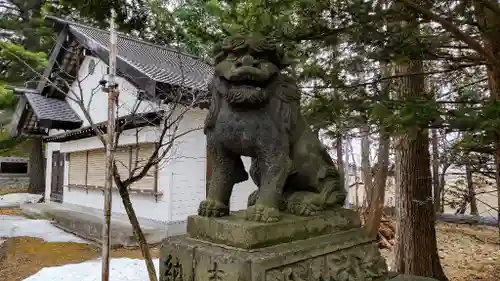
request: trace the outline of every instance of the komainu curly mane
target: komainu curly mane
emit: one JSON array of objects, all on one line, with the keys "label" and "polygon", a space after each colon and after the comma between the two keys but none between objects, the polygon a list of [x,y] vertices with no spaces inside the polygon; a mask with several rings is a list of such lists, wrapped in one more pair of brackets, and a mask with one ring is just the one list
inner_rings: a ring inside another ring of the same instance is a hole
[{"label": "komainu curly mane", "polygon": [[[270,115],[272,115],[276,125],[283,126],[286,132],[288,132],[291,137],[292,135],[292,129],[300,114],[300,94],[294,80],[282,74],[278,74],[270,83],[268,87],[263,90],[269,98],[267,101]],[[215,125],[217,115],[219,114],[221,99],[224,99],[231,103],[231,99],[227,100],[228,94],[228,90],[227,81],[220,77],[215,76],[209,85],[209,90],[211,94],[211,102],[208,114],[205,120],[204,129],[205,133]],[[237,99],[237,97],[231,96],[232,99]]]}]

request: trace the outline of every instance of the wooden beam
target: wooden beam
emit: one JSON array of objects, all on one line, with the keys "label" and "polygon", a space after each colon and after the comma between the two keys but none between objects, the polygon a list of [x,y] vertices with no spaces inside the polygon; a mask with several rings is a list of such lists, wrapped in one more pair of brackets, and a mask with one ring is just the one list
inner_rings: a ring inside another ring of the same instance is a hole
[{"label": "wooden beam", "polygon": [[10,136],[13,137],[19,136],[21,132],[21,128],[24,124],[27,112],[26,113],[27,109],[26,107],[28,106],[27,100],[25,96],[20,96],[17,106],[15,110],[10,124],[11,124]]},{"label": "wooden beam", "polygon": [[68,34],[68,28],[66,25],[59,34],[55,45],[52,51],[47,65],[44,71],[42,78],[37,87],[37,89],[40,93],[43,90],[46,84],[46,79],[48,79],[53,69],[64,42]]}]

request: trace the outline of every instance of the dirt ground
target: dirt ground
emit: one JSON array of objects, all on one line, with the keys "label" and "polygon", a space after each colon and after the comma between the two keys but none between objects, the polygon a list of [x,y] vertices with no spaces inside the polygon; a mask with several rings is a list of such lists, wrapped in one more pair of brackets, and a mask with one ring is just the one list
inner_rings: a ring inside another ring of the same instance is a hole
[{"label": "dirt ground", "polygon": [[[497,228],[482,226],[459,225],[441,222],[437,224],[437,237],[439,253],[441,258],[441,262],[446,274],[450,281],[495,281],[500,280],[500,247]],[[383,249],[382,253],[386,258],[388,263],[392,263],[394,257],[392,252]]]},{"label": "dirt ground", "polygon": [[25,193],[27,192],[27,188],[4,188],[0,187],[0,196],[3,195],[13,193]]},{"label": "dirt ground", "polygon": [[[45,267],[61,266],[66,264],[77,263],[99,258],[101,254],[100,248],[96,246],[77,243],[63,242],[46,242],[38,238],[26,237],[18,237],[8,239],[8,246],[7,255],[4,261],[0,266],[0,280],[7,281],[20,281],[34,274]],[[137,249],[125,249],[121,248],[111,250],[111,256],[114,258],[124,257],[129,258],[141,258],[141,252]],[[154,248],[150,250],[154,258],[158,258],[159,248]]]},{"label": "dirt ground", "polygon": [[[22,215],[22,213],[20,209],[18,208],[0,208],[0,215],[20,216]],[[12,193],[25,193],[27,192],[27,188],[6,188],[0,187],[0,196]]]},{"label": "dirt ground", "polygon": [[[446,223],[437,223],[437,236],[439,252],[443,267],[450,281],[500,281],[500,246],[497,228],[481,226],[458,225]],[[46,242],[38,238],[26,237],[7,238],[7,255],[5,259],[0,265],[0,281],[20,281],[37,272],[44,267],[58,266],[71,263],[77,263],[98,258],[101,254],[100,248],[94,245],[88,245],[76,243],[62,243]],[[137,249],[112,249],[111,257],[141,258],[141,252]],[[21,215],[20,209],[0,209],[0,215]],[[389,263],[392,263],[393,255],[390,251],[383,250],[383,254]],[[158,257],[160,248],[152,248],[151,252],[154,258]],[[0,195],[5,194],[1,188]]]},{"label": "dirt ground", "polygon": [[[450,281],[495,281],[500,280],[500,244],[498,244],[498,232],[496,228],[489,227],[458,225],[439,223],[437,228],[438,232],[438,244],[443,266]],[[77,263],[97,258],[102,254],[98,246],[73,243],[61,243],[45,242],[41,239],[28,237],[17,237],[8,239],[9,244],[5,261],[0,266],[0,280],[11,281],[20,281],[37,272],[44,267],[58,266],[71,263]],[[112,257],[141,258],[140,250],[136,249],[115,249],[111,253]],[[159,248],[152,248],[153,257],[158,258]],[[389,263],[392,254],[384,251]]]},{"label": "dirt ground", "polygon": [[[45,267],[59,266],[72,263],[78,263],[98,258],[101,256],[101,250],[98,246],[66,242],[46,242],[39,238],[27,237],[6,238],[7,248],[5,259],[0,264],[0,280],[5,281],[20,281],[34,274]],[[111,250],[111,256],[115,258],[141,258],[142,256],[138,249],[126,249],[120,248]],[[18,208],[0,208],[0,215],[22,216],[22,211]],[[23,193],[28,190],[24,188],[15,189],[9,188],[0,188],[0,196],[11,193]],[[152,248],[151,253],[154,258],[158,258],[159,248]]]},{"label": "dirt ground", "polygon": [[440,255],[445,272],[451,281],[489,281],[500,280],[500,246],[498,234],[498,228],[481,226],[473,226],[439,223],[437,230],[438,247],[440,251]]},{"label": "dirt ground", "polygon": [[22,216],[23,215],[21,210],[18,208],[0,208],[0,215],[18,216]]}]

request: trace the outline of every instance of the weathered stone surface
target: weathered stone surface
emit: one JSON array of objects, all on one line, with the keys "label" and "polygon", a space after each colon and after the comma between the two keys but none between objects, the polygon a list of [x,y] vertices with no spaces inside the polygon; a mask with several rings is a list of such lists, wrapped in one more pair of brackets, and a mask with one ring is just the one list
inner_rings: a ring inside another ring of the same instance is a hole
[{"label": "weathered stone surface", "polygon": [[187,236],[179,236],[168,238],[163,242],[162,247],[160,269],[160,281],[287,281],[318,281],[323,280],[346,281],[372,281],[387,280],[387,266],[375,243],[367,237],[360,228],[347,231],[273,246],[250,251],[232,248],[192,239]]},{"label": "weathered stone surface", "polygon": [[0,186],[3,188],[10,188],[14,189],[21,188],[27,188],[29,185],[29,178],[28,176],[8,175],[3,174],[5,175],[0,175]]},{"label": "weathered stone surface", "polygon": [[281,71],[290,64],[281,46],[274,39],[255,35],[250,36],[236,35],[226,38],[214,51],[215,73],[209,86],[211,97],[209,112],[206,117],[204,129],[207,140],[207,158],[211,160],[207,199],[201,202],[198,211],[198,215],[219,217],[229,215],[229,202],[234,185],[249,178],[240,156],[252,157],[250,176],[259,189],[248,197],[247,221],[274,222],[280,220],[283,212],[292,214],[314,216],[322,211],[342,205],[347,197],[336,166],[317,136],[312,132],[300,111],[300,91],[295,80]]},{"label": "weathered stone surface", "polygon": [[222,217],[214,217],[192,216],[188,217],[188,223],[187,232],[193,238],[210,241],[211,242],[246,249],[254,249],[318,236],[347,230],[360,227],[360,221],[359,216],[355,211],[341,208],[337,210],[326,211],[316,216],[310,217],[298,216],[284,213],[281,221],[270,223],[263,223],[245,220],[245,211],[234,212],[230,216]]},{"label": "weathered stone surface", "polygon": [[[21,205],[21,209],[24,215],[30,217],[35,218],[48,219],[53,221],[55,226],[69,232],[77,235],[85,239],[97,242],[102,241],[102,235],[103,219],[101,211],[94,209],[77,206],[70,204],[48,203],[39,203],[35,204],[25,204]],[[120,247],[118,246],[132,247],[139,246],[127,217],[119,214],[113,214],[110,241],[112,247]],[[169,227],[162,224],[139,218],[145,236],[148,243],[155,244],[160,243],[167,234],[165,227]]]},{"label": "weathered stone surface", "polygon": [[439,281],[433,278],[424,277],[401,274],[389,280],[392,281]]}]

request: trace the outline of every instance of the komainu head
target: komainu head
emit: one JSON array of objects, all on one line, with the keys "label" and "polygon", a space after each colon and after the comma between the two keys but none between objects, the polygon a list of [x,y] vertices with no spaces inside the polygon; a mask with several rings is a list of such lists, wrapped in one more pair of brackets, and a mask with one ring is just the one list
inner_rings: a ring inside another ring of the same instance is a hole
[{"label": "komainu head", "polygon": [[284,51],[278,43],[272,38],[253,34],[255,35],[239,35],[228,37],[214,49],[215,78],[225,85],[227,92],[223,93],[226,100],[231,103],[258,103],[265,102],[269,97],[269,93],[265,90],[280,72],[284,68],[288,66],[289,62],[284,53]]}]

